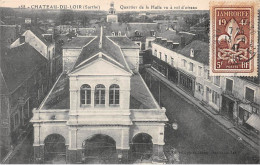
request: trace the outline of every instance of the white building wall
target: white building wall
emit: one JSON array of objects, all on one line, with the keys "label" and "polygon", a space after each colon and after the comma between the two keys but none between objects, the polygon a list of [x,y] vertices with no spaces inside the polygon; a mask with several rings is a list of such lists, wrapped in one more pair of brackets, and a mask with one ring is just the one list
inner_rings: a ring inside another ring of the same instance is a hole
[{"label": "white building wall", "polygon": [[[218,85],[214,84],[214,77],[210,78],[213,80],[209,80],[206,78],[207,72],[209,69],[208,65],[203,64],[196,61],[191,58],[189,58],[174,51],[155,43],[152,43],[152,53],[159,58],[160,58],[160,51],[161,53],[161,60],[165,61],[166,63],[165,56],[166,54],[167,56],[167,63],[172,66],[179,70],[181,70],[187,73],[196,77],[194,97],[206,102],[215,109],[219,111],[219,110],[221,106],[221,90],[220,85]],[[217,102],[215,104],[212,99],[212,94],[213,94],[212,90],[213,90],[218,93],[219,98]],[[198,83],[202,85],[204,90],[200,91],[198,89]],[[193,70],[190,70],[190,63],[194,64],[193,65]],[[207,94],[206,90],[208,86],[208,88],[212,91]],[[184,67],[183,62],[184,59],[186,61],[186,65]],[[173,63],[171,62],[171,58],[173,58]],[[200,72],[199,65],[201,68],[201,74]],[[155,53],[157,49],[157,56]],[[220,79],[223,79],[221,76]],[[221,80],[220,81],[221,84]]]},{"label": "white building wall", "polygon": [[129,66],[131,70],[139,71],[139,49],[121,49],[124,54],[124,55]]},{"label": "white building wall", "polygon": [[[30,44],[33,47],[46,58],[49,59],[48,56],[48,50],[47,45],[46,45],[36,36],[29,30],[28,30],[21,36],[25,36],[25,42]],[[20,45],[20,38],[19,38],[12,44],[11,44],[10,48],[12,48],[16,47]]]},{"label": "white building wall", "polygon": [[82,50],[83,49],[63,49],[63,71],[65,71],[66,72],[71,70],[75,63]]}]

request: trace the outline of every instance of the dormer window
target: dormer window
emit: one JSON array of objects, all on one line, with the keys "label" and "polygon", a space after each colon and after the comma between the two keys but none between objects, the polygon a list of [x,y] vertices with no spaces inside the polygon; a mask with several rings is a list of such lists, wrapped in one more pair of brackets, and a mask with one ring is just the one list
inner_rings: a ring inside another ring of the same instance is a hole
[{"label": "dormer window", "polygon": [[119,31],[118,34],[118,36],[121,36],[121,31]]},{"label": "dormer window", "polygon": [[112,36],[115,36],[115,32],[112,32]]},{"label": "dormer window", "polygon": [[119,95],[120,97],[119,93],[120,87],[116,84],[114,84],[110,86],[109,91],[109,104],[112,105],[119,105]]},{"label": "dormer window", "polygon": [[155,31],[153,30],[151,30],[151,36],[155,36]]},{"label": "dormer window", "polygon": [[81,105],[87,105],[91,104],[91,87],[87,84],[85,84],[81,86],[80,91]]},{"label": "dormer window", "polygon": [[140,32],[136,30],[135,32],[135,36],[141,36],[141,33]]},{"label": "dormer window", "polygon": [[104,105],[105,103],[105,86],[101,84],[98,84],[95,88],[95,105]]},{"label": "dormer window", "polygon": [[191,48],[190,51],[190,57],[194,57],[194,49]]}]

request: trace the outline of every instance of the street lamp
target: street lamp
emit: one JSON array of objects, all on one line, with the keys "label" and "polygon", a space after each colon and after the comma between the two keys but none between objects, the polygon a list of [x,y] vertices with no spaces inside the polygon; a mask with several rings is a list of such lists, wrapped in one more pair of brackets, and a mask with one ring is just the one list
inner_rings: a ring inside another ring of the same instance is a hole
[{"label": "street lamp", "polygon": [[166,123],[165,126],[168,126],[175,130],[179,129],[178,128],[178,124],[175,122],[171,123]]}]

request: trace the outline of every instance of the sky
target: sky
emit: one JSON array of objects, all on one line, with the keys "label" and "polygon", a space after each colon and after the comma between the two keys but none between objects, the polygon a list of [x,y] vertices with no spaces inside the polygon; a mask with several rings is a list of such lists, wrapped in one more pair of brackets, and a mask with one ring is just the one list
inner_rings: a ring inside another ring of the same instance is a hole
[{"label": "sky", "polygon": [[[181,7],[187,7],[186,10],[191,9],[188,7],[193,7],[193,10],[209,10],[209,1],[211,0],[0,0],[0,3],[1,7],[8,7],[17,8],[22,5],[25,5],[26,8],[35,8],[35,5],[59,5],[57,6],[63,5],[61,6],[67,5],[67,7],[71,7],[68,5],[75,5],[90,6],[94,5],[99,6],[99,10],[108,10],[109,8],[109,4],[113,1],[115,5],[115,9],[118,11],[140,11],[145,10],[146,5],[151,11],[151,6],[159,6],[162,8],[158,10],[162,10],[165,8],[163,7],[168,7],[168,10],[173,10],[184,9]],[[144,7],[144,9],[140,9],[140,5]],[[235,0],[227,0],[230,1],[237,1]],[[76,9],[80,9],[80,8],[76,7]],[[83,10],[87,8],[82,9],[81,7],[81,10]],[[216,0],[214,1],[218,1],[220,0]],[[129,7],[127,8],[124,7]]]}]

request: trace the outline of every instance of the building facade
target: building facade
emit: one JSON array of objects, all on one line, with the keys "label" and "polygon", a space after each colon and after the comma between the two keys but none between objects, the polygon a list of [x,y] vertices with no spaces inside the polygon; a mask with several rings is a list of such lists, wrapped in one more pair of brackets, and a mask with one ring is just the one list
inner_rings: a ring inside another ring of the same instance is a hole
[{"label": "building facade", "polygon": [[50,79],[49,85],[50,84],[51,86],[56,79],[56,68],[55,64],[59,63],[56,61],[60,58],[56,56],[55,51],[55,43],[52,34],[48,34],[36,27],[31,27],[31,29],[27,30],[16,40],[11,44],[10,48],[14,48],[24,43],[28,43],[30,45],[40,53],[44,57],[48,60],[49,64],[49,71],[52,76]]},{"label": "building facade", "polygon": [[258,125],[260,124],[259,109],[260,102],[259,101],[260,97],[259,92],[259,78],[231,77],[209,76],[209,58],[208,43],[193,39],[188,43],[181,46],[181,37],[176,36],[171,38],[172,40],[166,38],[158,37],[155,40],[152,44],[152,50],[150,60],[152,67],[164,75],[164,76],[191,95],[200,100],[203,105],[207,106],[227,118],[234,123],[253,131],[257,133],[260,129]]},{"label": "building facade", "polygon": [[10,49],[2,48],[1,53],[1,71],[0,75],[1,85],[0,93],[1,109],[0,116],[1,124],[0,122],[1,130],[1,144],[0,142],[1,150],[1,162],[10,150],[19,143],[21,139],[23,139],[25,134],[29,131],[30,127],[29,121],[32,116],[32,109],[38,106],[48,91],[48,79],[49,75],[47,75],[48,61],[36,50],[28,44],[25,43],[15,48]]},{"label": "building facade", "polygon": [[118,21],[118,17],[115,11],[114,5],[113,1],[111,4],[110,2],[110,8],[108,12],[107,19],[106,21],[112,23],[117,23]]},{"label": "building facade", "polygon": [[[119,37],[105,36],[101,27],[100,35],[82,39],[83,46],[80,50],[74,51],[73,57],[68,58],[66,54],[74,48],[67,45],[63,52],[63,57],[68,61],[64,63],[64,71],[56,82],[52,89],[39,108],[33,111],[34,115],[31,121],[34,126],[34,155],[36,163],[48,163],[57,159],[62,159],[64,163],[91,163],[91,158],[97,158],[104,161],[111,158],[109,163],[128,162],[142,149],[155,161],[163,161],[165,158],[163,151],[164,139],[164,127],[165,123],[168,119],[165,115],[165,109],[160,107],[145,84],[138,71],[138,67],[139,51],[138,46],[133,43],[126,37]],[[54,142],[60,144],[52,147]],[[108,154],[109,158],[101,157]],[[142,144],[141,148],[135,144]],[[102,153],[95,153],[102,150]]]}]

